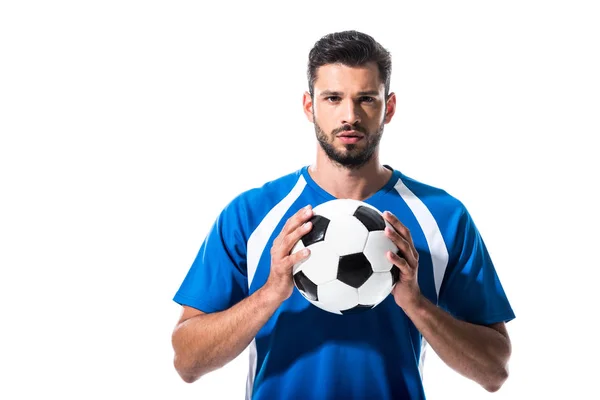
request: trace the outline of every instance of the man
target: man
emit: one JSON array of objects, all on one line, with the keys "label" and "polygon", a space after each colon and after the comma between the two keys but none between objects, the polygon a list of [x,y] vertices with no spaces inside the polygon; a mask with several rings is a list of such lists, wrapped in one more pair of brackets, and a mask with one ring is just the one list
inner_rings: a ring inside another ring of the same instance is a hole
[{"label": "man", "polygon": [[[309,91],[303,95],[304,113],[314,125],[318,143],[315,163],[238,196],[224,208],[203,243],[196,258],[173,300],[184,307],[172,337],[175,367],[184,381],[190,382],[228,363],[249,346],[250,366],[247,384],[247,399],[425,399],[421,376],[423,347],[427,342],[450,367],[492,392],[498,390],[507,378],[511,343],[504,323],[515,318],[480,234],[463,204],[442,190],[411,179],[390,166],[380,164],[378,152],[384,125],[391,121],[396,107],[396,95],[390,92],[391,55],[370,36],[353,30],[326,35],[310,50],[308,70]],[[296,241],[311,229],[312,208],[335,197],[362,200],[382,210],[395,229],[387,233],[399,248],[402,256],[386,254],[400,271],[400,280],[388,298],[368,312],[340,316],[326,312],[307,302],[293,286],[292,266],[310,255],[300,252],[289,255]]]}]

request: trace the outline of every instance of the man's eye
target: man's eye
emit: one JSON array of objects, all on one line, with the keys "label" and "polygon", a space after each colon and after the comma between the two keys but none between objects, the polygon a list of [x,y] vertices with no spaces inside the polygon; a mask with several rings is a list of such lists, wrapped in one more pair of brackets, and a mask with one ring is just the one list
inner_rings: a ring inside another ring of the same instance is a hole
[{"label": "man's eye", "polygon": [[339,96],[330,96],[325,99],[330,102],[336,102],[340,100]]},{"label": "man's eye", "polygon": [[360,99],[361,102],[371,103],[375,101],[376,100],[372,97],[368,96],[362,96]]}]

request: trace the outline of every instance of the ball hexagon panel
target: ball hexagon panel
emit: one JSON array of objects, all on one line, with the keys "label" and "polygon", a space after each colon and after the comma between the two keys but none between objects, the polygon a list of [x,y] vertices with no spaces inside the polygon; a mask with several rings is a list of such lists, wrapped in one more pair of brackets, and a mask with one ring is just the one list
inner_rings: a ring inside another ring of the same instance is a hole
[{"label": "ball hexagon panel", "polygon": [[297,287],[304,296],[308,299],[313,301],[317,301],[318,299],[317,295],[318,293],[317,289],[317,285],[312,282],[302,271],[300,271],[293,275],[293,279]]},{"label": "ball hexagon panel", "polygon": [[318,242],[308,247],[310,248],[310,253],[306,260],[301,263],[300,269],[311,281],[317,285],[336,279],[338,272],[338,268],[336,268],[339,262],[339,256],[332,252],[330,248],[326,242]]},{"label": "ball hexagon panel", "polygon": [[364,284],[358,289],[359,303],[362,304],[371,304],[373,305],[377,304],[390,294],[393,286],[393,280],[392,273],[388,271],[389,272],[374,272]]},{"label": "ball hexagon panel", "polygon": [[356,253],[362,252],[368,236],[368,232],[366,228],[359,220],[349,214],[348,216],[340,216],[330,221],[327,231],[327,245],[337,254],[341,256]]},{"label": "ball hexagon panel", "polygon": [[367,239],[363,252],[370,263],[374,272],[383,272],[390,271],[393,265],[386,255],[387,251],[391,251],[395,254],[398,250],[395,244],[386,236],[384,231],[374,231],[369,233]]},{"label": "ball hexagon panel", "polygon": [[363,253],[359,252],[360,253],[351,254],[340,257],[337,272],[337,279],[342,282],[352,287],[357,288],[364,284],[373,272],[371,265]]},{"label": "ball hexagon panel", "polygon": [[313,244],[324,240],[325,236],[330,220],[320,215],[313,215],[310,220],[312,224],[311,230],[303,236],[301,240],[303,244],[307,247]]},{"label": "ball hexagon panel", "polygon": [[358,304],[358,291],[354,288],[349,286],[338,280],[334,280],[318,286],[318,300],[326,304],[329,308],[333,308],[337,310],[344,310],[352,308]]},{"label": "ball hexagon panel", "polygon": [[371,208],[361,205],[356,210],[353,215],[366,227],[369,232],[376,231],[383,231],[386,226],[384,218],[380,214],[379,212]]}]

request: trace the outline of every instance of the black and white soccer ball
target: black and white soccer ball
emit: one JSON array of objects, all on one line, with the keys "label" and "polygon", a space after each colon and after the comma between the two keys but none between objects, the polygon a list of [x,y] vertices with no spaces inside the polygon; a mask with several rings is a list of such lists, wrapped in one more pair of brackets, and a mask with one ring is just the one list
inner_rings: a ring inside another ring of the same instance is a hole
[{"label": "black and white soccer ball", "polygon": [[305,299],[314,305],[326,311],[337,314],[345,314],[364,311],[374,308],[388,296],[399,279],[399,269],[388,260],[386,254],[388,250],[398,254],[397,246],[385,235],[384,228],[391,225],[385,220],[378,209],[364,202],[348,199],[335,199],[316,206],[311,221],[313,225],[311,231],[299,240],[292,250],[292,254],[306,247],[310,249],[309,258],[293,266],[293,280],[296,287]]}]

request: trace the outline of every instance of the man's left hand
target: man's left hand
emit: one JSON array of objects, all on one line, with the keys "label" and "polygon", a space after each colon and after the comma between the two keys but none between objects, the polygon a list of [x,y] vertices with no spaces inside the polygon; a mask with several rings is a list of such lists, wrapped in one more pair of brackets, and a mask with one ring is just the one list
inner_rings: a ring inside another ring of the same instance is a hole
[{"label": "man's left hand", "polygon": [[406,311],[407,308],[417,305],[421,298],[421,294],[418,282],[418,263],[419,255],[414,245],[410,232],[407,227],[402,224],[397,217],[387,210],[383,214],[384,218],[392,225],[393,229],[386,227],[385,232],[399,250],[399,254],[388,251],[387,256],[390,261],[400,270],[400,278],[391,292],[397,304]]}]

